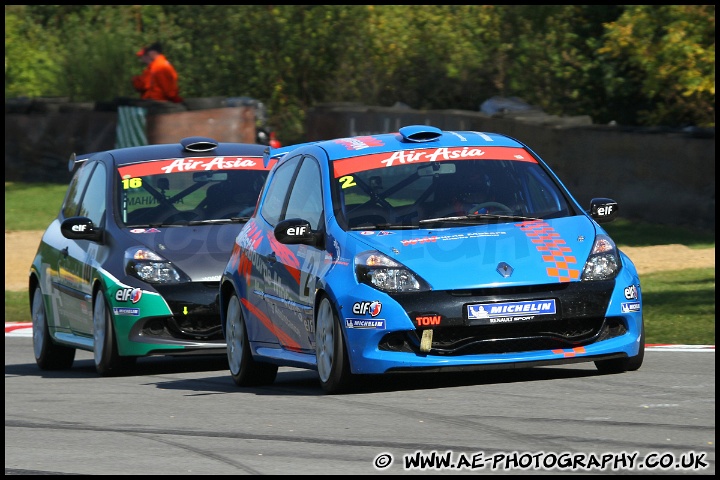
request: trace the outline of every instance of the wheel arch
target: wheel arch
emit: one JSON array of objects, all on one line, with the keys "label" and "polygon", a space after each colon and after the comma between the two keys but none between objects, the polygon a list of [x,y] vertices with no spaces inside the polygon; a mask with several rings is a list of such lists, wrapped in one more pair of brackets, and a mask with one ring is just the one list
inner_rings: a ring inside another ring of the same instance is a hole
[{"label": "wheel arch", "polygon": [[101,279],[96,277],[93,281],[91,290],[92,306],[94,308],[96,294],[100,290],[105,297],[106,304],[109,306],[111,304],[106,294],[107,290],[104,284]]},{"label": "wheel arch", "polygon": [[224,336],[226,335],[227,315],[227,309],[230,298],[232,294],[237,294],[237,290],[234,283],[226,277],[222,277],[219,290],[218,306],[222,331]]},{"label": "wheel arch", "polygon": [[[337,298],[332,293],[330,290],[321,287],[316,290],[313,307],[313,327],[317,329],[317,314],[322,298],[327,297],[330,301],[333,308],[338,318],[340,325],[340,329],[343,340],[347,348],[348,342],[347,334],[345,324],[342,319],[341,310],[338,306]],[[352,363],[352,358],[348,360]]]},{"label": "wheel arch", "polygon": [[32,310],[32,303],[35,289],[40,285],[40,280],[37,273],[33,267],[30,273],[28,281],[28,285],[29,305]]}]

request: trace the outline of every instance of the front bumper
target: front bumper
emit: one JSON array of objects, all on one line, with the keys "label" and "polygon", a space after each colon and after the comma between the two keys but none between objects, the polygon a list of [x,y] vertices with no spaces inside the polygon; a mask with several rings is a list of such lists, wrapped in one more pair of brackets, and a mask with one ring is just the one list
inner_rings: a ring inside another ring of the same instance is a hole
[{"label": "front bumper", "polygon": [[[353,373],[377,374],[393,371],[508,368],[570,363],[633,356],[638,353],[643,311],[623,312],[614,298],[622,288],[616,288],[616,281],[600,282],[574,282],[546,285],[391,295],[392,301],[383,302],[383,328],[350,328],[352,317],[344,318],[347,344]],[[557,314],[497,324],[478,325],[468,318],[467,305],[554,299],[557,306]],[[429,326],[419,319],[433,319],[434,325]]]},{"label": "front bumper", "polygon": [[226,345],[220,323],[218,300],[219,282],[200,282],[177,285],[162,285],[156,287],[158,294],[144,294],[136,317],[116,316],[115,320],[118,333],[118,345],[121,355],[134,355],[138,356],[170,354],[174,355],[193,354],[225,354]]}]

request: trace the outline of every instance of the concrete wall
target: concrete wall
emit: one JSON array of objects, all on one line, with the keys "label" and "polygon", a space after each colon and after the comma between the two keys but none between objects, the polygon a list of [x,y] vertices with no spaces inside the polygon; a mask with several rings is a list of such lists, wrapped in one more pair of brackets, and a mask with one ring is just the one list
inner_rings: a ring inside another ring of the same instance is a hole
[{"label": "concrete wall", "polygon": [[[72,177],[67,167],[71,153],[89,153],[115,148],[117,121],[117,112],[110,111],[80,110],[57,111],[46,113],[5,113],[5,181],[66,183]],[[255,143],[256,128],[254,107],[240,106],[147,115],[146,133],[149,144],[180,142],[182,138],[190,136],[203,136],[226,142]]]},{"label": "concrete wall", "polygon": [[340,137],[397,131],[402,126],[413,124],[433,125],[444,130],[465,130],[504,133],[528,145],[551,166],[582,206],[587,208],[592,197],[608,197],[618,201],[622,217],[664,224],[679,224],[694,228],[715,229],[715,145],[714,130],[684,132],[665,129],[623,129],[609,126],[593,125],[589,117],[559,117],[533,112],[518,112],[492,116],[479,112],[450,110],[430,111],[345,104],[327,104],[309,110],[306,127],[308,141]]},{"label": "concrete wall", "polygon": [[249,107],[232,107],[180,112],[171,114],[148,116],[147,121],[147,127],[148,143],[174,143],[187,136],[202,136],[225,142],[255,143],[256,134],[254,109]]}]

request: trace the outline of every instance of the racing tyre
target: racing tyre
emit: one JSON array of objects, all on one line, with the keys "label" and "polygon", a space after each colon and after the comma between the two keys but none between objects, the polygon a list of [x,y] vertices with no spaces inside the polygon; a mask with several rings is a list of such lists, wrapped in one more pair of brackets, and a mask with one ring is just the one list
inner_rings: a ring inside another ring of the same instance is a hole
[{"label": "racing tyre", "polygon": [[136,357],[122,357],[119,355],[115,333],[113,326],[113,322],[102,291],[98,290],[95,295],[93,311],[93,343],[94,361],[97,373],[102,376],[116,376],[126,373],[135,364]]},{"label": "racing tyre", "polygon": [[41,287],[38,285],[34,290],[31,307],[33,342],[34,355],[38,367],[43,370],[61,370],[71,368],[74,360],[76,349],[56,344],[52,340],[49,330],[44,302]]},{"label": "racing tyre", "polygon": [[321,386],[325,392],[331,394],[342,393],[348,390],[351,383],[352,376],[346,348],[338,316],[329,298],[324,296],[320,302],[317,312],[315,331],[316,353],[316,360]]},{"label": "racing tyre", "polygon": [[640,339],[640,344],[638,354],[632,357],[598,361],[594,362],[598,371],[604,374],[621,373],[627,371],[635,371],[640,368],[644,360],[645,344],[645,333],[644,322],[643,322]]},{"label": "racing tyre", "polygon": [[274,364],[258,362],[254,360],[250,348],[247,330],[237,294],[233,293],[229,300],[226,313],[227,323],[226,331],[227,355],[231,376],[236,385],[245,387],[252,386],[268,385],[273,383],[277,374],[278,366]]}]

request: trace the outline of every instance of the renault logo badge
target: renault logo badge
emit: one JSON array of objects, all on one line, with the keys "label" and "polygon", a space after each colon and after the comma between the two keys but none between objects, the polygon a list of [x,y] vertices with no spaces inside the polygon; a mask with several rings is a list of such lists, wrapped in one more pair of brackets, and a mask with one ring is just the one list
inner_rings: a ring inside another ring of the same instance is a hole
[{"label": "renault logo badge", "polygon": [[496,271],[502,275],[503,277],[507,278],[511,276],[513,272],[513,268],[508,264],[506,262],[502,262],[498,264]]}]

